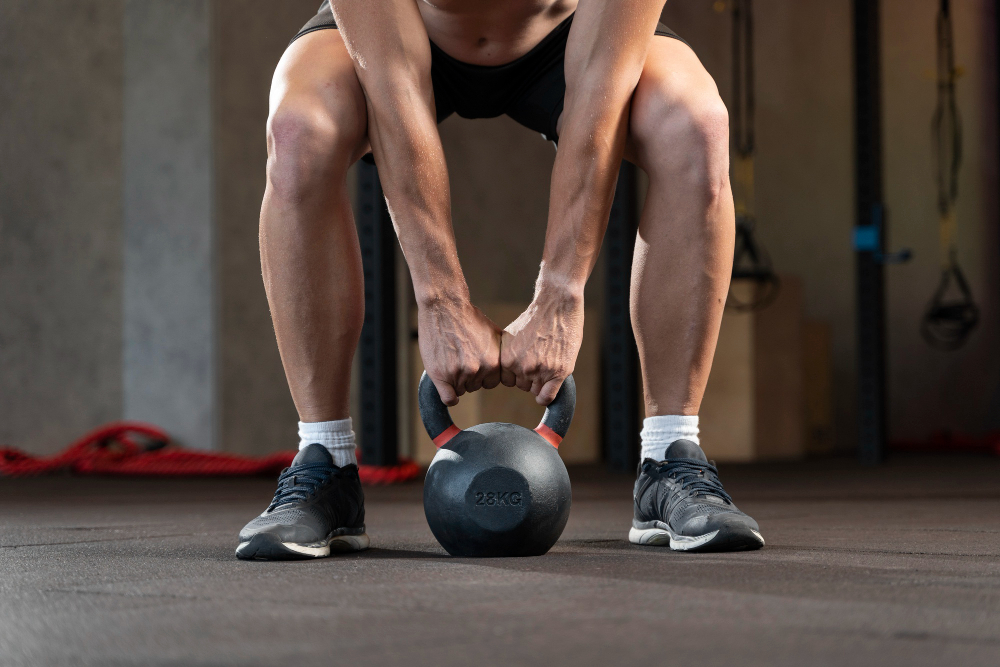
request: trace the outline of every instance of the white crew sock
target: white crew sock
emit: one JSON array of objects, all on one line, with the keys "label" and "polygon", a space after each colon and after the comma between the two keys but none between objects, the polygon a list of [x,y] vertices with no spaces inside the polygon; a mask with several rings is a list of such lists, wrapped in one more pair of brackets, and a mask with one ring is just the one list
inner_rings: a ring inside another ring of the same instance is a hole
[{"label": "white crew sock", "polygon": [[689,440],[700,446],[699,435],[699,417],[695,415],[665,415],[645,418],[640,436],[641,440],[641,460],[648,458],[658,461],[664,460],[666,449],[675,441],[681,439]]},{"label": "white crew sock", "polygon": [[298,422],[298,433],[300,438],[299,449],[301,450],[311,444],[316,443],[320,444],[327,448],[332,455],[334,464],[341,467],[350,464],[357,464],[356,454],[355,435],[352,429],[352,420],[349,416],[347,419],[319,422]]}]

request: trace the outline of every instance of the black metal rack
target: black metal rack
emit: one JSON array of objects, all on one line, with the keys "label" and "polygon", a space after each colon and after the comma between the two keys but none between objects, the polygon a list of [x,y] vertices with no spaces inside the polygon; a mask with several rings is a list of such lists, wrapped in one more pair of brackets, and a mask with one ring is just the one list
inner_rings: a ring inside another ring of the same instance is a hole
[{"label": "black metal rack", "polygon": [[358,165],[358,231],[363,263],[365,316],[358,352],[360,356],[360,445],[363,463],[384,466],[396,465],[398,455],[398,416],[397,375],[395,236],[376,167],[362,160]]},{"label": "black metal rack", "polygon": [[611,469],[621,471],[633,471],[638,463],[639,451],[639,358],[630,318],[630,282],[634,245],[638,226],[639,214],[637,198],[637,168],[628,162],[623,162],[618,179],[604,244],[606,256],[605,277],[605,301],[602,352],[602,425],[605,460]]},{"label": "black metal rack", "polygon": [[859,458],[865,464],[875,464],[882,460],[885,445],[886,391],[885,366],[885,295],[883,252],[885,241],[882,168],[880,17],[878,0],[853,0],[854,37],[855,113],[856,224],[855,230],[858,364],[858,413]]}]

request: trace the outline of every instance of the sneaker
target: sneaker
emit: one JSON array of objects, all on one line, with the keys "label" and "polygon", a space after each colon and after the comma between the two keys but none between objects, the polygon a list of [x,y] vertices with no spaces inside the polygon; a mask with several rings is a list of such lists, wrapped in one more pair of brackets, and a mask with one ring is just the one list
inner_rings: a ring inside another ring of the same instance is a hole
[{"label": "sneaker", "polygon": [[663,546],[679,551],[734,551],[760,549],[765,543],[756,521],[736,507],[719,480],[717,470],[697,444],[687,440],[677,440],[668,447],[665,460],[658,462],[647,458],[641,463],[634,489],[634,517],[628,540],[633,544]]},{"label": "sneaker", "polygon": [[356,465],[335,466],[328,450],[320,444],[310,444],[296,455],[289,467],[281,472],[274,497],[267,509],[244,527],[239,536],[240,543],[236,550],[237,558],[249,560],[279,560],[321,558],[334,553],[358,551],[368,548],[369,542],[364,523],[364,498]]}]

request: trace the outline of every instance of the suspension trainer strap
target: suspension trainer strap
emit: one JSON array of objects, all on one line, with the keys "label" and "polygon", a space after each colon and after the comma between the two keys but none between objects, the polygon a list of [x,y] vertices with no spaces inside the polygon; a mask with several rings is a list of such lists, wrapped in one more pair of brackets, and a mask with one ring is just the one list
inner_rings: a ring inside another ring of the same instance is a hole
[{"label": "suspension trainer strap", "polygon": [[779,282],[766,251],[759,245],[755,233],[756,226],[754,192],[755,116],[755,77],[753,56],[754,50],[754,36],[752,0],[732,0],[732,86],[732,119],[734,150],[733,169],[733,190],[736,215],[736,239],[732,277],[734,281],[744,280],[753,282],[755,289],[754,297],[746,301],[739,300],[730,289],[726,306],[741,311],[758,310],[770,304],[778,294]]},{"label": "suspension trainer strap", "polygon": [[937,22],[937,104],[932,122],[934,156],[938,195],[939,230],[941,255],[941,278],[924,315],[921,325],[922,335],[931,346],[945,350],[955,350],[962,347],[979,321],[979,310],[974,301],[971,290],[958,262],[956,208],[958,193],[958,179],[962,158],[962,128],[956,100],[957,69],[955,64],[953,31],[949,0],[940,0]]}]

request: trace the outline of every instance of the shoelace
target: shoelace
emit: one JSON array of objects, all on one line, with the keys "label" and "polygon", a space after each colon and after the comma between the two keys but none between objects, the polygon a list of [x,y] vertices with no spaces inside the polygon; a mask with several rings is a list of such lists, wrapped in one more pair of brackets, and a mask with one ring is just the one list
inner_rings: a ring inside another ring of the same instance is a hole
[{"label": "shoelace", "polygon": [[305,500],[309,497],[331,476],[333,472],[329,465],[322,463],[308,463],[285,469],[279,476],[277,489],[268,511],[294,500]]},{"label": "shoelace", "polygon": [[694,459],[675,459],[658,463],[657,471],[677,481],[682,489],[689,490],[694,494],[716,496],[733,505],[732,500],[723,488],[715,465]]}]

